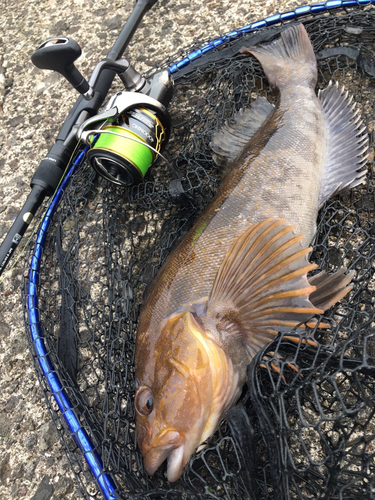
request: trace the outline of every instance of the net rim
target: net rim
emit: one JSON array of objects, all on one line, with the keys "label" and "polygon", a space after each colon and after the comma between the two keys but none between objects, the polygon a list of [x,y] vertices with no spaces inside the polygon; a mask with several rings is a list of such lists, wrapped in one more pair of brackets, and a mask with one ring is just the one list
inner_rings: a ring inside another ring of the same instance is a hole
[{"label": "net rim", "polygon": [[[30,258],[29,271],[25,280],[27,284],[27,295],[26,312],[29,322],[26,326],[34,348],[34,354],[39,364],[40,370],[40,375],[44,378],[74,439],[81,450],[93,477],[101,492],[106,500],[121,499],[113,474],[105,472],[101,458],[85,428],[81,425],[79,416],[73,406],[67,390],[61,382],[58,370],[54,367],[44,343],[44,336],[42,331],[38,306],[38,291],[40,267],[46,237],[54,215],[65,191],[74,173],[83,164],[88,147],[84,149],[75,159],[56,192],[42,220],[35,242],[35,247]],[[375,5],[375,0],[331,0],[315,4],[298,7],[292,11],[273,15],[240,28],[218,38],[195,50],[179,61],[170,65],[168,69],[170,75],[174,76],[182,69],[194,61],[203,57],[225,43],[230,42],[244,35],[273,26],[280,25],[287,21],[293,21],[323,14],[327,12],[343,10],[358,7],[362,9],[370,5]]]},{"label": "net rim", "polygon": [[330,12],[336,9],[342,9],[360,7],[364,8],[369,5],[375,5],[375,0],[329,0],[327,1],[298,7],[292,11],[289,11],[272,15],[228,33],[195,50],[179,61],[170,65],[168,69],[169,73],[173,75],[183,68],[184,68],[194,61],[204,56],[223,44],[237,39],[244,35],[252,33],[258,30],[281,24],[288,21],[292,21],[322,14],[326,12]]}]

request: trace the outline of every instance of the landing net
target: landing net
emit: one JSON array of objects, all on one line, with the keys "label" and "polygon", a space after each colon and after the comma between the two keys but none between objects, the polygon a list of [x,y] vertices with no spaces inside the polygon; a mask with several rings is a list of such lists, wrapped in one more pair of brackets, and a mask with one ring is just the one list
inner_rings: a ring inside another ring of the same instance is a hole
[{"label": "landing net", "polygon": [[[144,184],[128,189],[119,188],[96,176],[90,166],[85,163],[73,172],[44,236],[30,243],[25,260],[23,295],[26,327],[39,379],[54,422],[85,497],[101,497],[101,471],[95,480],[77,435],[87,436],[106,474],[113,479],[118,498],[167,499],[223,498],[238,499],[369,499],[375,497],[375,415],[374,252],[375,222],[374,201],[375,53],[375,6],[331,9],[323,4],[321,10],[289,13],[289,17],[279,17],[258,30],[244,30],[218,40],[194,45],[162,62],[159,67],[171,67],[175,84],[175,95],[169,109],[173,119],[173,133],[165,154],[174,169],[162,162],[151,169]],[[254,45],[271,39],[292,22],[304,22],[317,56],[319,73],[318,88],[324,88],[330,80],[344,86],[358,103],[371,140],[367,183],[328,202],[320,212],[312,260],[323,270],[332,271],[344,265],[357,272],[352,292],[326,315],[336,323],[329,331],[316,328],[313,336],[321,346],[317,349],[277,338],[254,359],[248,371],[250,381],[239,406],[208,441],[205,448],[193,456],[178,483],[168,484],[163,466],[151,479],[145,473],[135,439],[134,410],[134,340],[143,293],[170,252],[195,221],[214,194],[220,182],[220,174],[212,160],[209,145],[213,131],[259,95],[275,100],[257,60],[238,53],[241,45]],[[54,391],[68,396],[78,423],[76,432],[66,423],[34,347],[41,337],[47,353],[42,358],[61,383]],[[61,360],[59,341],[70,333],[73,356],[69,365]],[[29,279],[37,259],[40,267],[36,270],[38,283],[34,288]],[[289,367],[293,364],[300,369],[299,375]],[[279,375],[272,367],[274,361],[280,369]],[[354,1],[335,4],[354,5]]]}]

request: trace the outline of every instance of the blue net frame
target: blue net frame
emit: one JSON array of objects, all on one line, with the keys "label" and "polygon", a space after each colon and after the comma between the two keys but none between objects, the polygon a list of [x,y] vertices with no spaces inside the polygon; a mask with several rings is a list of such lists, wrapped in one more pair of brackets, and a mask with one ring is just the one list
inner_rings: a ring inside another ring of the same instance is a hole
[{"label": "blue net frame", "polygon": [[[117,499],[122,498],[122,494],[112,473],[106,469],[95,445],[92,440],[90,429],[83,425],[79,412],[79,406],[61,381],[59,372],[51,359],[45,346],[43,329],[40,320],[38,297],[38,290],[41,260],[47,233],[58,206],[73,175],[84,163],[86,150],[82,150],[78,155],[67,172],[58,190],[54,196],[43,218],[37,235],[30,262],[27,282],[26,324],[36,360],[38,376],[47,383],[63,419],[87,463],[89,470],[105,499]],[[292,21],[309,19],[313,16],[355,8],[363,8],[370,5],[375,5],[375,0],[331,0],[297,8],[293,11],[273,15],[233,31],[194,50],[177,62],[170,64],[169,69],[170,74],[176,77],[182,69],[194,64],[198,59],[203,59],[219,47],[238,38],[253,32]],[[155,490],[155,498],[158,496]],[[129,497],[124,493],[125,498]]]}]

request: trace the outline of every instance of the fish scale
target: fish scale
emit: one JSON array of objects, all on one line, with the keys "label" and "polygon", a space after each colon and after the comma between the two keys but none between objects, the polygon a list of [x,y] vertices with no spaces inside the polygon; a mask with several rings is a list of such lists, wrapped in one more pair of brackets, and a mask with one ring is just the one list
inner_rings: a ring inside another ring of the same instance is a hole
[{"label": "fish scale", "polygon": [[[170,268],[175,270],[173,281],[169,283],[168,294],[161,298],[163,314],[168,316],[183,309],[188,303],[195,302],[208,296],[220,264],[233,243],[250,225],[270,217],[284,218],[296,226],[296,233],[304,235],[307,244],[311,241],[315,232],[319,193],[325,159],[325,124],[322,109],[314,92],[309,90],[308,94],[302,104],[292,96],[280,101],[276,123],[273,118],[270,127],[272,137],[264,150],[253,160],[253,151],[257,149],[257,144],[253,141],[242,154],[244,161],[244,169],[231,171],[225,176],[220,192],[196,224],[196,229],[206,224],[205,228],[193,242],[189,239],[185,241],[169,262]],[[248,194],[254,192],[258,193],[255,197]],[[313,131],[320,130],[320,134],[316,135]],[[283,127],[278,126],[283,121]]]},{"label": "fish scale", "polygon": [[[240,50],[258,58],[277,97],[275,107],[259,96],[247,110],[240,111],[213,136],[211,144],[214,161],[226,171],[223,181],[211,203],[184,239],[167,260],[147,293],[141,310],[136,340],[135,370],[137,389],[135,400],[137,441],[143,456],[145,469],[151,476],[166,459],[168,481],[176,481],[195,449],[214,432],[221,419],[238,398],[246,381],[246,367],[256,353],[279,333],[288,333],[287,339],[298,342],[299,324],[316,325],[313,315],[321,314],[349,292],[354,274],[343,268],[330,275],[323,272],[307,277],[317,266],[307,260],[311,249],[308,245],[313,238],[319,206],[336,193],[361,183],[366,175],[364,154],[368,146],[367,134],[346,93],[332,84],[315,95],[317,75],[316,59],[304,25],[295,25],[285,30],[279,38],[268,44]],[[304,341],[316,347],[314,339],[308,338]],[[320,328],[328,328],[328,324],[320,322]]]}]

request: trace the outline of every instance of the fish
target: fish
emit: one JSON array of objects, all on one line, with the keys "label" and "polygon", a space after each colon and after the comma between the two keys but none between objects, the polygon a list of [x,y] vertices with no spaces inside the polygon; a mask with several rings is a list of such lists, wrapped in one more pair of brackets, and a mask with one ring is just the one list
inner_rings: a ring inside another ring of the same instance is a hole
[{"label": "fish", "polygon": [[316,95],[317,65],[313,47],[303,24],[297,24],[284,30],[277,38],[266,44],[241,49],[244,58],[255,57],[261,65],[276,98],[275,106],[263,97],[257,97],[247,109],[241,109],[212,136],[211,147],[214,161],[225,172],[221,184],[209,205],[161,268],[146,294],[141,308],[136,336],[135,359],[136,392],[134,401],[137,441],[145,470],[151,477],[166,460],[168,481],[176,482],[194,451],[214,433],[225,414],[238,400],[246,380],[246,368],[257,352],[281,333],[285,335],[295,328],[295,334],[287,338],[298,341],[301,323],[313,326],[322,314],[351,290],[354,273],[342,268],[331,274],[321,272],[308,276],[317,266],[309,261],[319,208],[332,196],[363,183],[366,177],[367,132],[352,98],[339,86],[331,83]]}]

